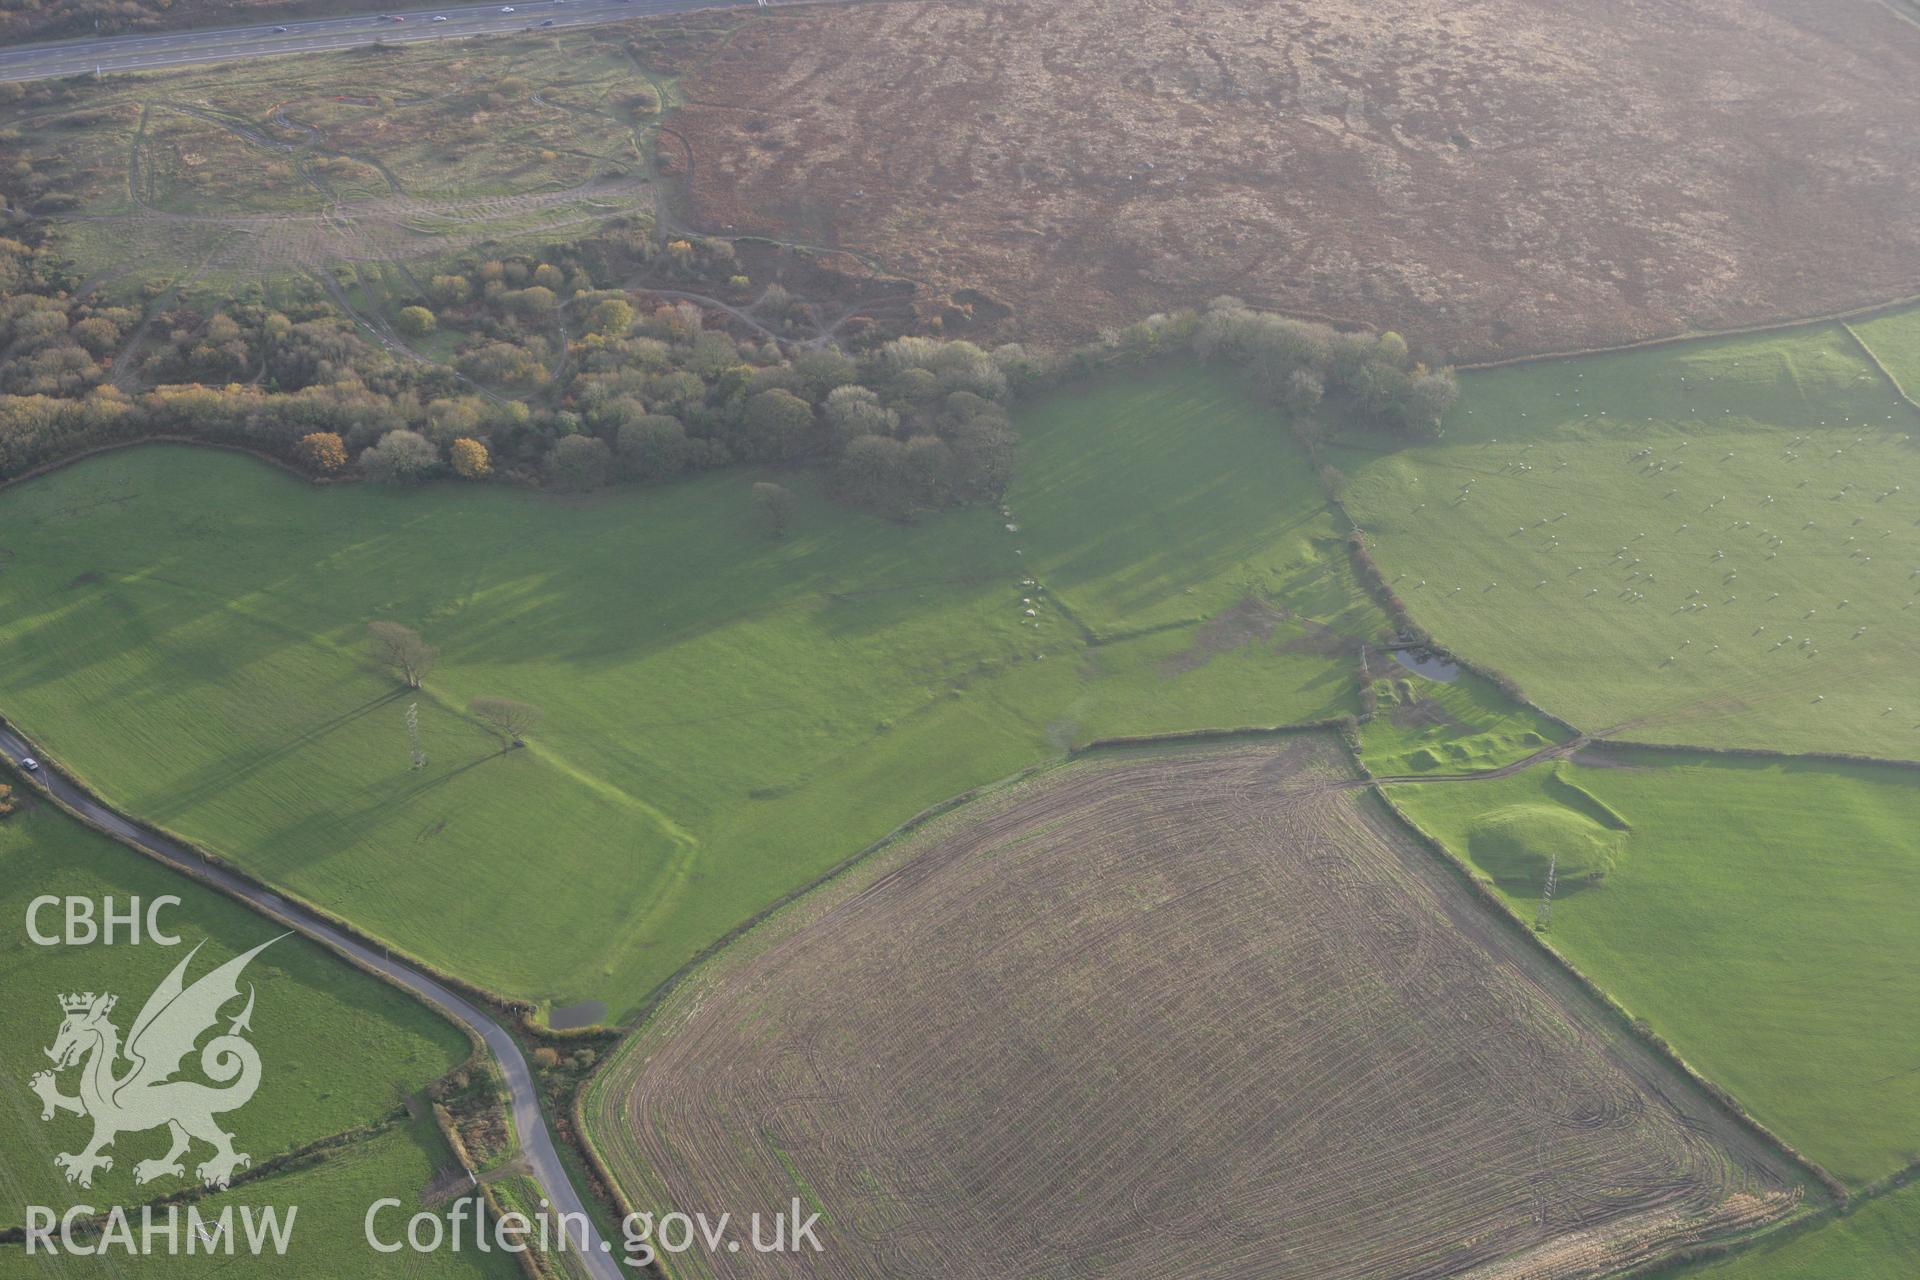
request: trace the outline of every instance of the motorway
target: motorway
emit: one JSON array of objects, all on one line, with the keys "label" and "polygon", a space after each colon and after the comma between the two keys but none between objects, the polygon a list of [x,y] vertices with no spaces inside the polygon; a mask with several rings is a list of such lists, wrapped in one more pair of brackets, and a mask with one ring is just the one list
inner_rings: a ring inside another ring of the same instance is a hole
[{"label": "motorway", "polygon": [[[516,1040],[486,1012],[424,973],[353,936],[305,908],[209,861],[177,843],[141,828],[45,764],[28,775],[54,802],[192,877],[213,884],[272,919],[408,989],[443,1014],[479,1035],[500,1065],[512,1104],[514,1130],[529,1169],[556,1213],[578,1213],[586,1217],[588,1240],[570,1254],[594,1280],[616,1280],[629,1274],[597,1231],[561,1160],[539,1104],[532,1074]],[[45,761],[45,757],[9,725],[0,722],[0,752],[16,765],[29,756]]]},{"label": "motorway", "polygon": [[390,44],[597,25],[640,17],[728,6],[749,0],[531,0],[527,3],[480,5],[371,13],[204,30],[192,30],[22,45],[0,50],[0,81],[24,81],[98,72],[141,70],[351,48],[379,43]]}]

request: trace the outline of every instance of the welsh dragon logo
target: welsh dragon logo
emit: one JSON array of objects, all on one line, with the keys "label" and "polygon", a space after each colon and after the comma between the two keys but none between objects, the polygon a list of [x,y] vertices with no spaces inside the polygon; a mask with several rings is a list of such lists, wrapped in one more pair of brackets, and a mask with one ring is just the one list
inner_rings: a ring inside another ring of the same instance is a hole
[{"label": "welsh dragon logo", "polygon": [[[278,937],[237,956],[188,986],[182,980],[199,944],[180,962],[147,999],[122,1046],[119,1029],[108,1019],[119,997],[89,992],[59,997],[64,1017],[54,1044],[45,1051],[55,1068],[34,1074],[29,1085],[43,1102],[42,1120],[51,1120],[58,1110],[93,1118],[94,1136],[82,1151],[53,1157],[69,1181],[90,1188],[95,1170],[112,1170],[113,1158],[102,1153],[121,1133],[168,1127],[172,1145],[163,1157],[138,1161],[133,1169],[136,1183],[185,1174],[181,1160],[196,1139],[215,1148],[196,1168],[196,1174],[208,1187],[225,1188],[236,1171],[250,1165],[252,1157],[233,1149],[233,1135],[221,1130],[214,1117],[241,1107],[256,1093],[262,1070],[257,1050],[242,1034],[249,1031],[255,992],[248,984],[245,1007],[199,1051],[200,1072],[224,1088],[175,1077],[202,1034],[219,1021],[221,1008],[240,995],[238,979],[248,963]],[[60,1093],[55,1074],[80,1067],[77,1097]]]}]

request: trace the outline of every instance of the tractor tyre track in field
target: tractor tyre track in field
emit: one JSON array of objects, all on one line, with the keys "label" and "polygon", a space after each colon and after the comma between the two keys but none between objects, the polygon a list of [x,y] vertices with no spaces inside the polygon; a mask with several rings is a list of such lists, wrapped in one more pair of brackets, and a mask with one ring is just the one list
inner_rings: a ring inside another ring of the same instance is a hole
[{"label": "tractor tyre track in field", "polygon": [[[1074,1261],[1094,1252],[1116,1269],[1189,1275],[1558,1277],[1618,1270],[1791,1213],[1799,1198],[1777,1156],[1615,1027],[1594,1000],[1462,896],[1452,876],[1366,795],[1329,735],[1267,746],[1226,745],[1068,764],[957,809],[817,898],[799,900],[713,957],[658,1005],[586,1105],[619,1179],[640,1203],[757,1202],[800,1186],[833,1212],[808,1275],[941,1274],[959,1252],[991,1274],[1092,1274]],[[719,1254],[707,1261],[721,1275],[776,1275],[773,1260]],[[1577,749],[1578,740],[1508,768]]]}]

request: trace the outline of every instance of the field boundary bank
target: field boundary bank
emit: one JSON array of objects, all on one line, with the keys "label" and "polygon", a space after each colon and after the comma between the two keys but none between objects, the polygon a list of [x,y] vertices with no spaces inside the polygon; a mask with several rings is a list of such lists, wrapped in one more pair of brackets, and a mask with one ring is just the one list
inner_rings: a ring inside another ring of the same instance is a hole
[{"label": "field boundary bank", "polygon": [[1920,292],[1877,303],[1813,316],[1718,329],[1692,330],[1660,337],[1588,348],[1534,353],[1452,365],[1456,371],[1483,371],[1560,360],[1569,360],[1614,354],[1622,354],[1700,341],[1761,335],[1876,318],[1920,303]]},{"label": "field boundary bank", "polygon": [[1332,733],[1343,736],[1353,722],[1354,717],[1336,717],[1316,721],[1270,726],[1252,726],[1168,731],[1160,734],[1122,735],[1090,740],[1081,746],[1069,748],[1062,762],[1074,762],[1091,755],[1136,748],[1152,748],[1193,744],[1222,743],[1240,739],[1251,739],[1319,733]]},{"label": "field boundary bank", "polygon": [[1886,366],[1867,342],[1849,322],[1841,320],[1839,327],[1843,329],[1865,357],[1892,387],[1901,400],[1912,409],[1920,412],[1920,401],[1915,401],[1902,384],[1897,376]]},{"label": "field boundary bank", "polygon": [[[1761,1240],[1776,1239],[1781,1231],[1809,1229],[1845,1211],[1851,1198],[1843,1184],[1747,1113],[1733,1096],[1691,1067],[1659,1035],[1639,1030],[1619,1002],[1535,935],[1496,898],[1489,927],[1526,935],[1520,949],[1537,964],[1544,958],[1548,973],[1562,976],[1572,990],[1549,994],[1556,1006],[1591,998],[1588,1025],[1614,1029],[1656,1068],[1672,1072],[1673,1083],[1698,1093],[1698,1105],[1728,1121],[1730,1130],[1780,1162],[1776,1169],[1789,1189],[1802,1189],[1773,1222],[1736,1230],[1722,1239],[1683,1244],[1668,1254],[1607,1273],[1616,1277],[1666,1276],[1677,1267],[1735,1252]],[[1385,806],[1388,822],[1405,831],[1444,881],[1464,881],[1471,892],[1461,905],[1476,913],[1489,893],[1450,851],[1402,813],[1359,757],[1353,716],[1279,726],[1178,731],[1154,735],[1129,735],[1093,740],[1050,762],[1029,767],[929,808],[812,886],[818,890],[873,854],[882,854],[928,822],[1045,773],[1082,764],[1099,769],[1120,763],[1098,757],[1161,748],[1177,756],[1182,748],[1206,748],[1257,743],[1260,739],[1323,735],[1340,748],[1354,772],[1342,788],[1372,793]],[[636,1067],[647,1025],[665,1003],[663,993],[575,1098],[581,1133],[599,1174],[619,1200],[622,1213],[634,1208],[589,1131],[598,1132],[598,1120],[615,1121],[642,1063]],[[718,958],[717,952],[675,974],[676,986],[695,976],[695,971]],[[1538,752],[1512,769],[1551,761]],[[1469,774],[1457,779],[1411,778],[1408,782],[1473,780]],[[1827,1193],[1818,1203],[1808,1202],[1814,1186]],[[683,1273],[663,1268],[658,1274],[672,1280]],[[1571,744],[1555,744],[1546,753],[1566,752]],[[882,876],[899,871],[899,865],[881,870]]]},{"label": "field boundary bank", "polygon": [[[1752,1235],[1689,1249],[1679,1255],[1623,1273],[1633,1277],[1666,1275],[1675,1267],[1725,1256],[1804,1221],[1844,1215],[1859,1196],[1880,1193],[1871,1189],[1856,1194],[1825,1168],[1755,1118],[1737,1098],[1693,1067],[1658,1033],[1640,1024],[1614,996],[1539,936],[1480,880],[1460,857],[1405,813],[1386,793],[1385,786],[1472,778],[1375,778],[1355,751],[1355,761],[1393,815],[1441,858],[1512,929],[1520,933],[1601,1002],[1618,1023],[1705,1092],[1749,1131],[1811,1175],[1833,1203],[1811,1214],[1801,1213]],[[1397,627],[1439,655],[1493,684],[1499,691],[1574,735],[1574,746],[1562,756],[1571,759],[1580,753],[1637,750],[1830,765],[1879,765],[1920,772],[1920,761],[1829,752],[1790,753],[1764,748],[1711,748],[1607,738],[1605,729],[1589,736],[1532,700],[1511,676],[1462,657],[1438,642],[1413,616],[1370,553],[1365,532],[1351,517],[1339,495],[1327,489],[1325,499],[1348,527],[1350,555],[1358,578]],[[1901,310],[1920,301],[1916,295],[1850,313],[1711,333],[1689,334],[1619,346],[1456,366],[1460,370],[1496,368],[1668,346],[1709,339],[1839,325],[1906,403],[1919,409],[1847,322]],[[1509,773],[1541,761],[1544,753],[1536,753],[1508,769]],[[1920,1179],[1920,1161],[1910,1175]]]},{"label": "field boundary bank", "polygon": [[[435,1015],[466,1032],[471,1048],[467,1061],[488,1060],[504,1087],[506,1121],[519,1149],[534,1162],[540,1155],[534,1135],[527,1132],[528,1120],[537,1125],[565,1191],[588,1216],[590,1239],[599,1236],[586,1206],[595,1198],[575,1185],[560,1156],[537,1083],[512,1028],[529,1024],[530,1009],[445,973],[294,894],[272,886],[160,826],[133,817],[104,800],[88,783],[57,761],[41,756],[41,770],[55,775],[82,799],[126,826],[118,830],[59,795],[49,781],[23,773],[2,750],[0,761],[31,785],[31,792],[92,830],[286,928],[291,929],[345,963],[407,994]],[[624,1274],[610,1253],[591,1251],[584,1262],[588,1272],[609,1280]],[[526,1093],[517,1097],[513,1067],[486,1037],[490,1027],[516,1056]],[[439,1004],[424,987],[436,986],[449,998],[468,1007],[476,1020],[470,1021],[454,1007]],[[563,1188],[531,1167],[528,1175],[551,1197],[562,1196]],[[371,955],[377,948],[398,972],[390,972],[351,950],[356,946]],[[0,716],[0,728],[28,747],[32,745],[7,718]],[[174,846],[182,856],[177,859],[143,842],[143,837]],[[405,980],[403,972],[411,972],[426,985],[418,988]]]},{"label": "field boundary bank", "polygon": [[[395,960],[470,999],[478,1000],[513,1023],[523,1021],[531,1007],[446,972],[350,922],[294,892],[271,883],[164,826],[129,815],[103,797],[93,785],[62,762],[40,756],[41,767],[56,774],[92,802],[143,833],[174,844],[207,867],[245,883],[246,887],[279,899],[343,933],[364,947],[381,949]],[[174,862],[68,804],[43,785],[35,785],[34,792],[85,825],[148,858],[283,924],[287,923],[262,904],[198,871],[189,863]],[[418,993],[375,969],[366,970],[418,998]],[[0,728],[9,729],[26,740],[18,724],[0,714]],[[336,952],[360,967],[352,957]]]},{"label": "field boundary bank", "polygon": [[[491,1180],[481,1181],[474,1177],[475,1163],[448,1110],[441,1102],[428,1101],[430,1118],[456,1160],[474,1183],[487,1211],[497,1223],[505,1215],[505,1210]],[[526,1280],[548,1280],[535,1260],[537,1251],[526,1249],[513,1255],[519,1271]]]},{"label": "field boundary bank", "polygon": [[1335,717],[1322,720],[1279,725],[1181,730],[1161,734],[1127,735],[1093,739],[1058,756],[1027,765],[998,779],[973,787],[925,808],[875,840],[753,914],[710,943],[661,982],[643,998],[634,1015],[616,1028],[624,1037],[641,1028],[666,996],[712,957],[775,914],[932,821],[961,806],[1022,781],[1036,773],[1076,761],[1094,752],[1322,732],[1344,735],[1354,718]]},{"label": "field boundary bank", "polygon": [[[1328,494],[1329,504],[1349,526],[1348,543],[1355,570],[1363,586],[1395,625],[1428,651],[1493,684],[1502,694],[1575,737],[1587,739],[1581,749],[1608,748],[1693,753],[1733,757],[1848,764],[1868,764],[1920,771],[1920,758],[1886,757],[1827,751],[1789,752],[1759,747],[1718,747],[1679,743],[1659,743],[1620,738],[1614,733],[1645,722],[1646,716],[1586,735],[1570,722],[1538,704],[1507,673],[1465,657],[1434,639],[1412,616],[1404,601],[1394,592],[1369,550],[1364,529],[1352,521],[1339,497]],[[1378,651],[1367,645],[1369,653]]]},{"label": "field boundary bank", "polygon": [[1920,1181],[1920,1158],[1863,1188],[1857,1198],[1864,1199],[1873,1198],[1899,1191],[1910,1185]]},{"label": "field boundary bank", "polygon": [[[1369,717],[1336,717],[1317,721],[1269,727],[1209,728],[1097,739],[1069,751],[1064,761],[1073,762],[1091,755],[1128,750],[1231,743],[1240,740],[1322,733],[1337,735],[1357,775],[1349,784],[1355,789],[1380,785],[1424,785],[1436,783],[1467,783],[1496,780],[1541,765],[1563,761],[1598,740],[1581,733],[1564,742],[1549,744],[1505,764],[1467,772],[1395,775],[1376,775],[1361,756],[1356,729]],[[1589,798],[1594,806],[1605,807],[1595,798]],[[1624,823],[1624,819],[1613,813],[1613,820]]]},{"label": "field boundary bank", "polygon": [[[1414,618],[1404,600],[1395,592],[1371,554],[1366,531],[1352,518],[1339,495],[1322,486],[1327,503],[1346,527],[1345,537],[1353,570],[1361,585],[1397,629],[1396,643],[1410,641],[1493,685],[1500,693],[1564,731],[1573,739],[1584,736],[1577,725],[1548,710],[1529,697],[1519,683],[1502,671],[1462,656],[1440,642]],[[1369,689],[1372,681],[1369,657],[1380,651],[1362,642],[1362,661]]]},{"label": "field boundary bank", "polygon": [[[1629,1011],[1613,995],[1539,935],[1485,884],[1467,863],[1410,816],[1385,791],[1390,782],[1373,780],[1370,788],[1390,813],[1459,880],[1464,883],[1474,898],[1493,912],[1503,927],[1529,945],[1600,1003],[1615,1025],[1690,1082],[1741,1127],[1800,1170],[1825,1192],[1834,1206],[1846,1205],[1855,1194],[1837,1177],[1753,1116],[1735,1096],[1695,1068],[1663,1037]],[[1651,1274],[1690,1259],[1669,1258],[1654,1269],[1629,1274]]]},{"label": "field boundary bank", "polygon": [[1789,763],[1795,762],[1831,765],[1866,765],[1920,772],[1920,760],[1833,752],[1789,752],[1766,748],[1701,746],[1681,743],[1661,743],[1619,738],[1595,738],[1587,745],[1599,753],[1639,751],[1717,756],[1738,759],[1751,759]]},{"label": "field boundary bank", "polygon": [[[1603,826],[1619,832],[1631,832],[1632,823],[1604,800],[1566,776],[1563,757],[1545,778],[1545,790],[1570,807],[1580,811],[1599,822]],[[1568,758],[1577,755],[1580,747],[1566,754]]]},{"label": "field boundary bank", "polygon": [[[967,790],[924,809],[879,838],[751,916],[702,949],[648,993],[629,1022],[619,1026],[620,1038],[573,1094],[573,1128],[590,1169],[607,1189],[616,1213],[625,1219],[638,1211],[600,1149],[587,1110],[604,1102],[603,1090],[633,1052],[644,1028],[667,998],[694,973],[782,911],[935,820],[972,801],[1015,784],[1064,761],[1049,760],[1024,767],[1001,778]],[[658,1259],[649,1272],[660,1277],[668,1274]]]},{"label": "field boundary bank", "polygon": [[[1253,738],[1327,732],[1357,761],[1349,716],[1331,720],[1261,728],[1187,730],[1164,735],[1140,735],[1097,739],[955,795],[926,808],[708,945],[650,992],[631,1021],[621,1027],[622,1037],[573,1095],[574,1129],[592,1171],[601,1181],[623,1219],[639,1212],[602,1151],[588,1110],[617,1122],[620,1101],[628,1091],[619,1079],[638,1048],[648,1023],[677,988],[777,915],[948,814],[1053,769],[1072,765],[1091,753],[1225,742],[1237,737]],[[656,1259],[647,1274],[673,1280],[664,1256]]]},{"label": "field boundary bank", "polygon": [[1902,1190],[1920,1179],[1920,1160],[1854,1192],[1847,1200],[1814,1208],[1769,1227],[1720,1241],[1695,1246],[1663,1262],[1651,1263],[1620,1273],[1614,1280],[1672,1280],[1681,1269],[1738,1255],[1765,1245],[1778,1246],[1846,1219],[1875,1201]]},{"label": "field boundary bank", "polygon": [[631,1020],[619,1027],[621,1038],[573,1095],[573,1119],[579,1147],[623,1218],[638,1211],[600,1149],[588,1111],[608,1103],[606,1091],[636,1048],[644,1028],[672,992],[733,945],[783,911],[936,820],[972,802],[1025,781],[1039,773],[1078,761],[1088,753],[1227,741],[1239,736],[1252,738],[1326,732],[1336,737],[1351,756],[1350,718],[1269,727],[1188,730],[1169,734],[1095,739],[1056,758],[1041,761],[928,806],[876,840],[753,915],[704,948],[650,991]]}]

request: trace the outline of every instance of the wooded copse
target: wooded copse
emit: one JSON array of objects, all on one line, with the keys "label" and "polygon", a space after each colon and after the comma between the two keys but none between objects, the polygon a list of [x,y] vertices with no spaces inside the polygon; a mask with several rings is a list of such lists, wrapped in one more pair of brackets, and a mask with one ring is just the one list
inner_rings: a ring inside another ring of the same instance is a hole
[{"label": "wooded copse", "polygon": [[1323,418],[1336,433],[1343,426],[1413,437],[1437,436],[1442,418],[1458,396],[1453,370],[1416,359],[1406,340],[1396,333],[1338,329],[1327,324],[1260,311],[1233,297],[1215,298],[1203,312],[1155,316],[1104,336],[1101,348],[1115,353],[1176,351],[1183,345],[1201,360],[1228,363],[1246,372],[1256,394],[1298,419]]},{"label": "wooded copse", "polygon": [[[446,476],[584,492],[615,482],[652,482],[739,463],[819,466],[840,500],[895,518],[1001,497],[1013,473],[1016,439],[1007,409],[1016,394],[1101,368],[1156,357],[1199,357],[1243,368],[1257,392],[1287,413],[1416,434],[1432,431],[1455,393],[1451,374],[1416,362],[1398,335],[1349,332],[1257,311],[1234,299],[1141,321],[1063,355],[924,336],[863,335],[865,349],[845,351],[729,332],[730,315],[638,289],[598,288],[595,278],[614,274],[607,246],[638,247],[607,235],[537,257],[474,259],[432,276],[403,330],[454,329],[464,336],[450,364],[411,359],[369,339],[333,300],[316,292],[298,302],[247,290],[212,315],[156,302],[152,315],[85,295],[52,251],[17,239],[0,242],[0,479],[97,447],[157,436],[249,447],[313,474],[411,485]],[[726,243],[675,241],[668,256],[693,278],[735,269]]]}]

